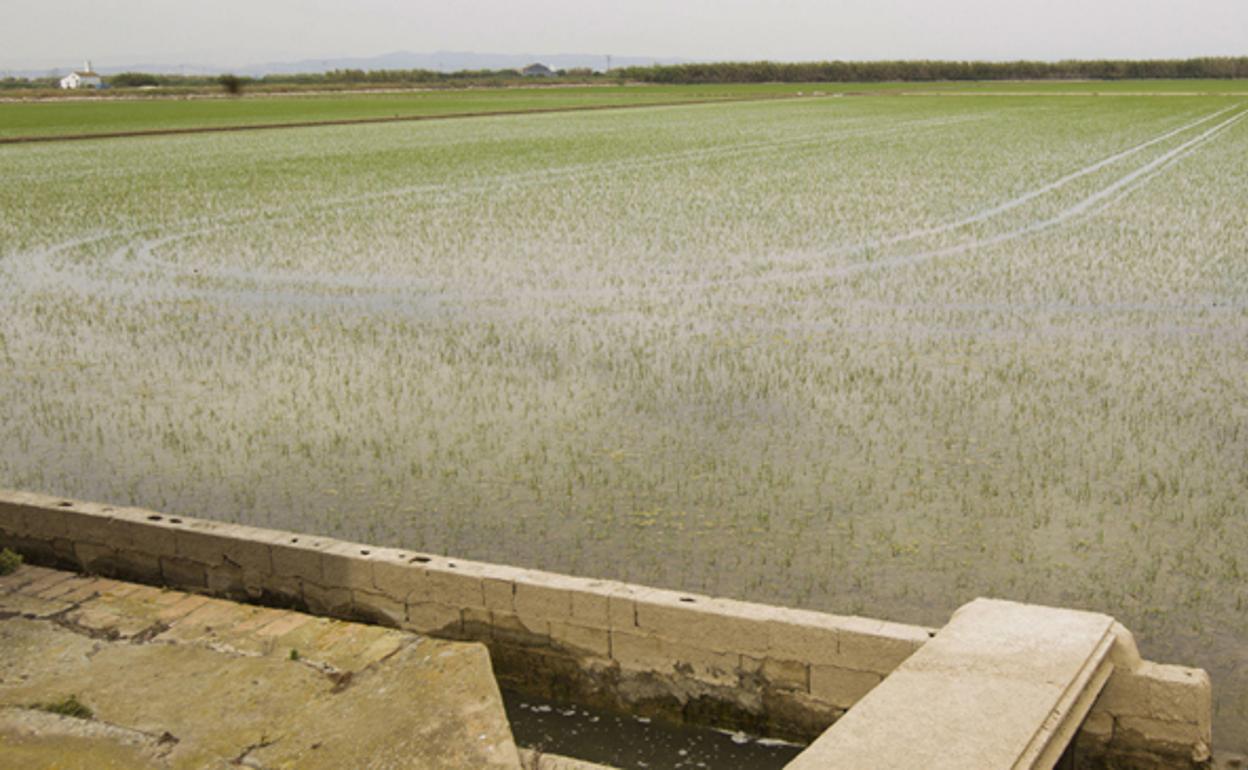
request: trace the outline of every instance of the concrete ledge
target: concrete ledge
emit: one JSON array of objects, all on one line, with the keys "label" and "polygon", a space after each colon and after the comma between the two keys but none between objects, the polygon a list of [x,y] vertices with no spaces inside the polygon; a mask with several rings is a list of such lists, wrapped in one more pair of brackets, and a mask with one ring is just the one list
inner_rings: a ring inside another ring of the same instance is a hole
[{"label": "concrete ledge", "polygon": [[[1150,747],[1151,762],[1163,767],[1191,766],[1207,760],[1208,680],[1185,670],[1146,663],[1123,669],[1112,687],[1106,687],[1116,663],[1131,666],[1134,643],[1110,617],[1099,614],[980,599],[960,608],[944,629],[860,701],[789,767],[793,770],[827,770],[833,768],[1007,768],[1048,770],[1056,765],[1084,723],[1093,737],[1078,744],[1083,753],[1105,752],[1116,743]],[[1101,711],[1086,719],[1102,690]],[[1107,709],[1144,714],[1150,716],[1115,716]],[[1131,766],[1116,757],[1111,766]]]},{"label": "concrete ledge", "polygon": [[[512,688],[547,697],[572,698],[593,705],[801,740],[813,740],[937,633],[923,627],[785,608],[456,559],[409,551],[0,489],[0,545],[13,547],[35,562],[343,618],[364,620],[446,638],[480,640],[489,646],[499,678]],[[1112,624],[1114,673],[1079,740],[1097,757],[1197,757],[1207,755],[1211,717],[1208,678],[1200,671],[1141,662],[1127,630]]]}]

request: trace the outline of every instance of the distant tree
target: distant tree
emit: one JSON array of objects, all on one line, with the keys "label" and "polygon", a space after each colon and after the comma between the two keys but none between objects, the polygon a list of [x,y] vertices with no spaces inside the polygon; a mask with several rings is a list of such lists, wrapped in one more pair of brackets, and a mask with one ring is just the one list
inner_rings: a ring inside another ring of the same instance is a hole
[{"label": "distant tree", "polygon": [[132,87],[155,86],[160,85],[160,79],[155,75],[147,73],[131,72],[123,72],[112,76],[108,79],[113,87]]},{"label": "distant tree", "polygon": [[231,74],[223,74],[218,78],[218,82],[228,94],[234,95],[238,95],[242,93],[245,83],[244,79],[238,76]]}]

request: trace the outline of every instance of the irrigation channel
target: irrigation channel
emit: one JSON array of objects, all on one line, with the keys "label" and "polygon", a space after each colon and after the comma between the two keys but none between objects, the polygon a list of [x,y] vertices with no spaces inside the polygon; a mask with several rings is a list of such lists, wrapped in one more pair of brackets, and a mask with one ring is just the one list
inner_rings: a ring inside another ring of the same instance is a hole
[{"label": "irrigation channel", "polygon": [[780,770],[806,747],[792,743],[702,727],[677,726],[639,716],[620,714],[503,691],[504,702],[516,741],[521,746],[563,756],[599,763],[626,770],[687,770],[706,768],[717,770]]}]

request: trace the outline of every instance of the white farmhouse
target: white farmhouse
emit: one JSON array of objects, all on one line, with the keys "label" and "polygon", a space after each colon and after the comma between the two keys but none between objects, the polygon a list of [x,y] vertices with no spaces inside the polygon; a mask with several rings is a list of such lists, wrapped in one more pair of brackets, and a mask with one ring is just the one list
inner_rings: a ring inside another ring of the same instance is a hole
[{"label": "white farmhouse", "polygon": [[90,60],[84,63],[84,70],[73,72],[60,80],[60,88],[65,89],[92,88],[102,88],[102,80],[99,74],[95,73],[92,69]]}]

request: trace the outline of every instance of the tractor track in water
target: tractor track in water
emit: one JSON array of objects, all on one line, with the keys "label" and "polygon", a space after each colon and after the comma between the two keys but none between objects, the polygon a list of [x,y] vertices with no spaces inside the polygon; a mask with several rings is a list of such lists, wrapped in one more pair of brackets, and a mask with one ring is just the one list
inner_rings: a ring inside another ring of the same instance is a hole
[{"label": "tractor track in water", "polygon": [[[249,296],[286,305],[309,304],[314,307],[354,303],[369,308],[400,309],[415,302],[424,310],[435,304],[523,299],[606,298],[625,296],[659,296],[674,292],[725,287],[774,285],[809,280],[843,279],[865,273],[909,266],[1020,239],[1099,213],[1201,147],[1244,117],[1248,110],[1241,109],[1228,118],[1126,174],[1056,214],[987,238],[973,238],[947,246],[820,269],[793,270],[765,275],[666,283],[652,286],[587,289],[534,289],[500,293],[430,291],[427,282],[362,275],[323,275],[240,269],[201,269],[158,258],[156,250],[171,243],[256,221],[256,212],[195,223],[190,231],[125,241],[105,261],[114,272],[142,276],[144,268],[207,280],[223,280],[241,284],[235,287],[177,287],[177,292],[187,297]],[[778,141],[758,141],[675,152],[658,157],[584,164],[492,177],[467,186],[427,185],[389,189],[368,195],[320,201],[311,210],[352,208],[398,197],[433,195],[427,205],[444,205],[464,196],[506,187],[513,189],[552,181],[569,180],[669,164],[745,156],[822,142],[889,135],[921,128],[934,128],[967,122],[966,116],[913,121],[881,131],[849,126],[838,132],[820,132]],[[992,220],[1075,182],[1238,109],[1231,105],[1115,153],[1008,200],[948,223],[833,249],[825,257],[847,256],[943,234]],[[76,248],[140,234],[142,230],[122,230],[78,238],[18,256],[44,260]],[[295,220],[308,214],[307,208],[291,214],[289,206],[265,211],[265,226]],[[174,288],[166,284],[155,288],[167,291]]]},{"label": "tractor track in water", "polygon": [[834,129],[807,133],[779,140],[749,141],[685,150],[632,159],[573,164],[556,168],[497,175],[467,184],[440,183],[399,187],[368,194],[321,199],[309,206],[278,206],[209,219],[199,218],[173,225],[174,233],[136,239],[149,229],[137,228],[99,232],[17,254],[14,259],[44,263],[69,251],[91,245],[123,240],[105,261],[115,273],[138,275],[143,267],[197,278],[263,284],[261,289],[186,289],[190,295],[264,293],[279,287],[275,298],[289,299],[294,292],[317,296],[317,304],[354,299],[351,295],[324,296],[324,289],[393,293],[398,289],[426,292],[429,287],[422,281],[342,274],[285,273],[241,268],[207,269],[160,259],[156,250],[181,240],[228,231],[235,227],[259,224],[266,226],[294,222],[317,211],[341,212],[356,208],[366,208],[377,202],[412,197],[429,206],[450,205],[467,196],[501,190],[513,191],[551,182],[584,180],[603,175],[659,167],[675,163],[710,162],[743,157],[764,157],[773,152],[824,145],[865,138],[889,138],[919,130],[939,128],[987,120],[988,116],[953,116],[905,121],[883,129],[852,119],[837,124]]},{"label": "tractor track in water", "polygon": [[[849,278],[864,273],[909,266],[1019,239],[1064,225],[1081,217],[1096,215],[1149,181],[1166,168],[1194,152],[1248,114],[1248,109],[1241,109],[1232,116],[1119,178],[1054,215],[987,238],[975,238],[944,247],[821,269],[794,270],[777,274],[680,282],[632,289],[632,293],[656,296],[681,291],[738,286],[752,287],[812,280]],[[899,235],[836,248],[823,255],[827,257],[848,256],[881,246],[900,244],[986,222],[1080,179],[1218,118],[1238,107],[1233,106],[1222,109],[1114,154],[1009,200],[952,222]],[[537,291],[488,296],[499,300],[521,296],[531,299],[590,296],[609,297],[624,294],[628,289]]]},{"label": "tractor track in water", "polygon": [[[1093,216],[1108,208],[1134,190],[1146,184],[1166,168],[1194,152],[1248,114],[1248,110],[1241,110],[1222,122],[1132,171],[1054,215],[988,238],[974,239],[950,246],[881,259],[854,263],[835,268],[785,274],[778,279],[843,278],[867,272],[915,265],[938,258],[965,253],[984,247],[998,245],[1058,227],[1084,216]],[[950,230],[983,220],[970,217],[967,222],[950,226]],[[1013,202],[995,208],[995,213],[1002,213],[1014,207]],[[1070,181],[1091,172],[1080,171],[1063,179]],[[1034,198],[1030,193],[1017,200]]]}]

